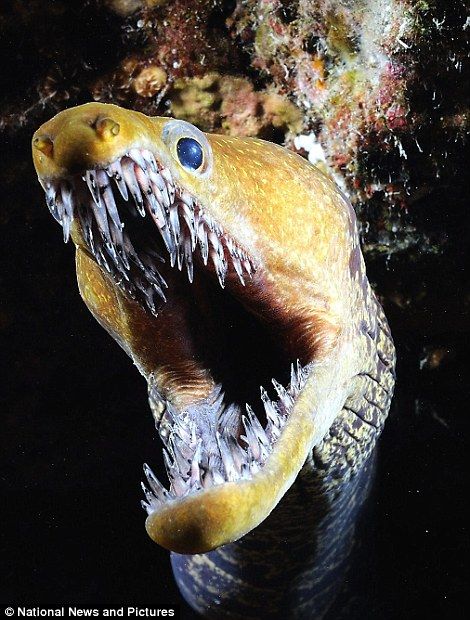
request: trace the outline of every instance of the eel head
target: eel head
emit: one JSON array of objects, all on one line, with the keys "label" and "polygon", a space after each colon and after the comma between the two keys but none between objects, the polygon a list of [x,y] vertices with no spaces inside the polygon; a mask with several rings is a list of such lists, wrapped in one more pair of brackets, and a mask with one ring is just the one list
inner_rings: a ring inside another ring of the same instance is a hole
[{"label": "eel head", "polygon": [[50,211],[76,246],[76,268],[81,295],[94,316],[128,353],[148,382],[149,400],[164,447],[163,454],[170,485],[161,483],[146,464],[143,506],[148,513],[146,527],[151,538],[168,549],[181,553],[204,552],[241,537],[265,519],[293,482],[313,446],[322,439],[344,402],[363,353],[353,338],[364,312],[360,282],[364,271],[353,210],[333,183],[305,160],[279,146],[259,140],[205,134],[186,122],[168,118],[152,118],[112,105],[92,103],[63,111],[46,123],[33,136],[33,159]]}]

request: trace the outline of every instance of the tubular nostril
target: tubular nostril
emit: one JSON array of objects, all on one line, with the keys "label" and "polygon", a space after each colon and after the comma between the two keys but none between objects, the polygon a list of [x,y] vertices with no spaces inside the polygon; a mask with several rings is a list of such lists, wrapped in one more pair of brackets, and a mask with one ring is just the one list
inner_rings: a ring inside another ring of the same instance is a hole
[{"label": "tubular nostril", "polygon": [[33,146],[40,151],[45,155],[52,158],[53,150],[53,141],[49,137],[45,136],[36,136],[33,141]]},{"label": "tubular nostril", "polygon": [[101,117],[96,120],[94,126],[95,130],[100,137],[105,140],[109,140],[118,135],[120,131],[120,127],[119,123],[108,117]]}]

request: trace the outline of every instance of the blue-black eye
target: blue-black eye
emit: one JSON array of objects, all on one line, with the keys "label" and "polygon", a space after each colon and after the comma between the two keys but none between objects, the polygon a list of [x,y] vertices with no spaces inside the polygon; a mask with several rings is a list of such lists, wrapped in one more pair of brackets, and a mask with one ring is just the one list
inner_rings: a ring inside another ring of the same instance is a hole
[{"label": "blue-black eye", "polygon": [[191,170],[197,170],[201,165],[203,161],[203,151],[201,145],[194,138],[181,138],[177,144],[177,152],[178,158],[182,166]]}]

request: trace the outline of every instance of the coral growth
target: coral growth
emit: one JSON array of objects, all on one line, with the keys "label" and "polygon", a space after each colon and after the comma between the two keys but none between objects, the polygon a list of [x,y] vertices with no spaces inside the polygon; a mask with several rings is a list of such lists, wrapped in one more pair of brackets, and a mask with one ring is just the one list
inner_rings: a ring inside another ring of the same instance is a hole
[{"label": "coral growth", "polygon": [[[462,88],[468,77],[463,74],[465,13],[459,3],[450,3],[445,7],[435,2],[408,2],[401,0],[312,1],[250,0],[239,3],[230,21],[232,30],[251,52],[252,64],[279,92],[290,96],[304,111],[303,135],[313,144],[319,145],[335,178],[362,209],[362,217],[372,220],[376,240],[386,236],[388,249],[401,249],[404,241],[413,242],[413,235],[403,231],[401,212],[440,184],[444,174],[450,184],[455,176],[456,159],[468,127],[468,106]],[[445,102],[445,88],[451,81],[453,97]],[[370,217],[372,205],[380,213],[382,222]],[[290,140],[290,147],[301,143]],[[395,207],[393,213],[387,212],[389,206]],[[394,235],[398,241],[393,248]]]},{"label": "coral growth", "polygon": [[246,136],[258,136],[269,139],[280,135],[282,141],[286,135],[293,135],[300,130],[302,123],[302,113],[287,97],[282,97],[273,91],[255,91],[252,82],[245,78],[230,76],[223,76],[215,72],[207,74],[200,78],[183,78],[176,81],[170,94],[171,104],[171,113],[175,116],[189,121],[208,131],[222,131],[231,135]]}]

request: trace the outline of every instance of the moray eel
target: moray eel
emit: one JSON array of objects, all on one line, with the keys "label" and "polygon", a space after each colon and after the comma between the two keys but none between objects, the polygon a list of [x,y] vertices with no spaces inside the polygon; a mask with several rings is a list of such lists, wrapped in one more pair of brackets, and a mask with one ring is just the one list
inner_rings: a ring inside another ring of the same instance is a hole
[{"label": "moray eel", "polygon": [[[145,464],[144,507],[147,512],[146,529],[152,539],[173,552],[174,569],[182,591],[194,607],[205,613],[215,601],[214,578],[226,590],[238,591],[241,616],[249,617],[240,592],[255,586],[239,574],[245,541],[267,540],[263,553],[255,552],[250,562],[264,561],[277,545],[264,526],[278,516],[277,536],[280,540],[295,520],[298,526],[324,498],[343,497],[314,519],[323,523],[326,514],[353,514],[358,483],[387,416],[394,385],[395,352],[387,321],[367,279],[353,207],[331,180],[304,159],[280,146],[258,139],[206,134],[185,121],[147,116],[112,105],[91,103],[60,112],[33,135],[33,160],[50,211],[76,246],[76,267],[80,293],[93,315],[127,352],[148,383],[150,405],[163,443],[169,489]],[[347,493],[337,491],[352,480]]]}]

